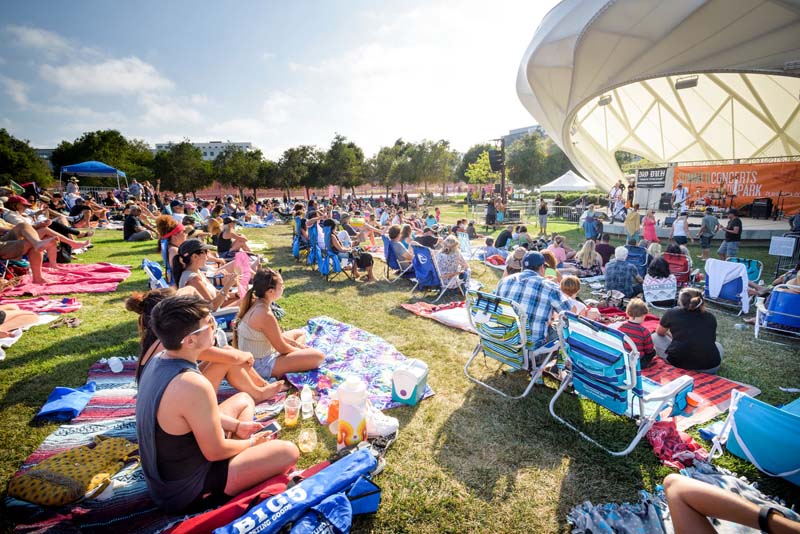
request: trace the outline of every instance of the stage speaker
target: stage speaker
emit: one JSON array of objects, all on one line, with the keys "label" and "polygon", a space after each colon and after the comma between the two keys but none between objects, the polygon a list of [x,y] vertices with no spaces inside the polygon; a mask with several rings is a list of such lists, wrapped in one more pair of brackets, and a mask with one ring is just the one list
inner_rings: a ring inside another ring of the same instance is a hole
[{"label": "stage speaker", "polygon": [[670,211],[672,208],[672,193],[666,192],[661,194],[659,205],[659,210],[664,211]]},{"label": "stage speaker", "polygon": [[495,194],[499,194],[502,192],[501,185],[502,184],[495,184],[494,187],[494,192]]},{"label": "stage speaker", "polygon": [[501,172],[504,164],[503,159],[503,152],[498,150],[488,150],[491,170],[494,172]]},{"label": "stage speaker", "polygon": [[757,219],[760,218],[768,219],[771,215],[772,211],[772,198],[758,198],[753,201],[751,208],[750,216]]}]

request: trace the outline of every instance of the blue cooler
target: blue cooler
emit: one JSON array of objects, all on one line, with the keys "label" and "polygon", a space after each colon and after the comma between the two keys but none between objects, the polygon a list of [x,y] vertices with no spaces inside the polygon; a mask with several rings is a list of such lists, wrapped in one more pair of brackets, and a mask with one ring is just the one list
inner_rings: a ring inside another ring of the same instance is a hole
[{"label": "blue cooler", "polygon": [[428,367],[426,363],[418,359],[409,359],[394,370],[392,377],[392,400],[401,403],[409,405],[416,405],[422,398],[426,389],[428,373]]}]

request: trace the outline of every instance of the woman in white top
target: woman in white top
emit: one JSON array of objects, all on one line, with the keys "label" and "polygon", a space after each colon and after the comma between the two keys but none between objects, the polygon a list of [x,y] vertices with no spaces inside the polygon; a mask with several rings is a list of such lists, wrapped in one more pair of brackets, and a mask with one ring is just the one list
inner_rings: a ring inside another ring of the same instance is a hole
[{"label": "woman in white top", "polygon": [[252,353],[255,358],[254,368],[263,377],[281,377],[290,372],[300,372],[315,369],[324,361],[325,355],[317,349],[308,347],[305,343],[305,332],[301,329],[283,332],[272,310],[272,304],[283,295],[284,283],[280,273],[268,268],[255,274],[252,287],[242,300],[236,322],[234,344],[240,350]]},{"label": "woman in white top", "polygon": [[209,247],[196,239],[188,239],[181,244],[174,258],[172,268],[173,275],[179,288],[190,286],[197,290],[200,297],[210,302],[210,306],[213,311],[225,306],[238,305],[239,298],[229,296],[229,290],[238,283],[238,275],[234,272],[228,272],[222,277],[223,287],[218,291],[201,270],[206,265]]},{"label": "woman in white top", "polygon": [[693,239],[688,231],[688,212],[685,211],[680,213],[679,217],[674,220],[671,229],[670,238],[680,245],[686,245],[690,239],[693,243]]}]

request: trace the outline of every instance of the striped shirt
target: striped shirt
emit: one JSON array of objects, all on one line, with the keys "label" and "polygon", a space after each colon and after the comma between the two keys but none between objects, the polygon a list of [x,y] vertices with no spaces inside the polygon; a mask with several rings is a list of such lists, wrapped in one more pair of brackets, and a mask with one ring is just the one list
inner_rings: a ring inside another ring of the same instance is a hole
[{"label": "striped shirt", "polygon": [[642,325],[629,320],[620,325],[618,330],[628,336],[634,343],[639,354],[642,367],[646,367],[650,362],[655,354],[655,351],[650,331]]}]

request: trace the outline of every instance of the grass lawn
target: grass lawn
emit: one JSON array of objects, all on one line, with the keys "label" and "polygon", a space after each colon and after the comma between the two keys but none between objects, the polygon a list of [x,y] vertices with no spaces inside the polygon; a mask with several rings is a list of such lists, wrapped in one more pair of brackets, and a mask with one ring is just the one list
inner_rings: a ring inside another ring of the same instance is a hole
[{"label": "grass lawn", "polygon": [[[340,279],[327,284],[317,273],[295,263],[290,255],[291,227],[279,226],[247,232],[252,238],[270,244],[268,256],[274,266],[282,268],[287,287],[282,303],[288,313],[283,322],[286,329],[301,326],[312,316],[327,315],[382,336],[409,357],[421,358],[430,366],[429,382],[437,395],[415,407],[405,407],[390,411],[401,420],[401,434],[387,456],[387,469],[376,479],[383,490],[383,502],[376,516],[355,521],[355,532],[519,532],[521,524],[529,532],[567,532],[566,512],[586,499],[596,503],[637,499],[637,491],[658,485],[671,470],[660,465],[647,444],[640,445],[630,456],[616,460],[551,419],[547,407],[554,387],[537,388],[523,401],[506,401],[465,379],[462,369],[477,340],[475,336],[416,317],[400,308],[398,304],[420,298],[403,282],[365,285]],[[14,346],[0,364],[0,485],[3,489],[20,464],[57,425],[32,423],[33,417],[54,387],[84,385],[89,365],[100,358],[138,353],[135,315],[124,310],[124,299],[133,291],[147,289],[146,276],[139,268],[114,294],[80,295],[82,323],[78,329],[36,327]],[[752,328],[733,329],[739,318],[715,310],[719,325],[718,336],[726,350],[720,375],[752,384],[763,390],[759,398],[773,404],[789,402],[794,396],[779,391],[778,386],[799,387],[800,365],[797,348],[753,340]],[[618,446],[633,435],[634,425],[571,395],[560,400],[561,411],[573,420],[584,420],[586,431]],[[94,237],[95,248],[79,258],[80,262],[106,261],[137,266],[144,255],[159,260],[154,243],[123,243],[120,232],[102,231]],[[758,483],[763,492],[778,496],[790,503],[800,503],[800,489],[788,483],[762,476],[752,465],[726,454],[718,463]],[[300,460],[301,468],[320,461],[335,449],[335,439],[318,425],[321,446]],[[771,279],[774,266],[762,245],[741,247],[740,255],[765,260],[765,279]],[[572,247],[581,242],[576,224],[551,223],[549,230],[565,234]],[[499,275],[476,264],[474,276],[493,289]],[[462,207],[451,205],[443,208],[443,222],[451,222],[463,215]],[[523,386],[523,376],[493,377],[504,386]],[[295,438],[299,429],[282,434],[287,439]],[[494,375],[494,367],[488,366],[485,375]],[[699,247],[693,246],[693,256],[699,256]],[[14,526],[3,521],[3,531]]]}]

